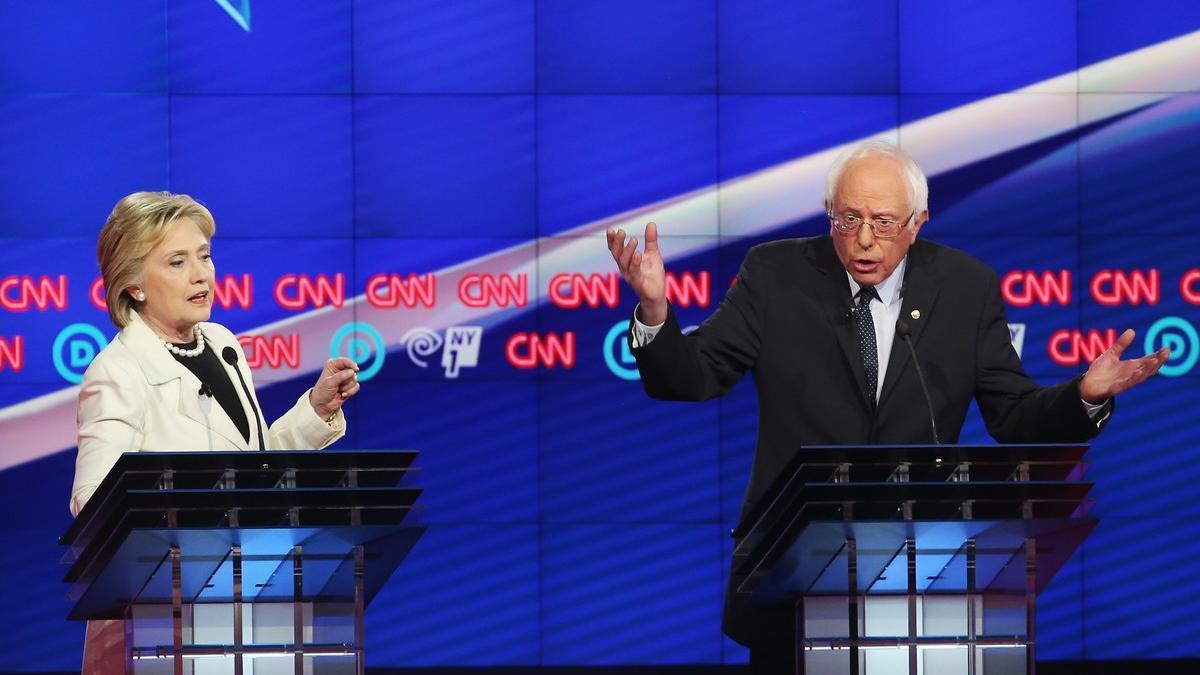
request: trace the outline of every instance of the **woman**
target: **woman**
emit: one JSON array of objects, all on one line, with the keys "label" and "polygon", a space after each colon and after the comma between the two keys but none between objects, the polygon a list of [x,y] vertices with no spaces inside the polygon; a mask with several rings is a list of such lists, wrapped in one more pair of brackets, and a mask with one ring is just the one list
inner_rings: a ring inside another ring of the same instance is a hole
[{"label": "woman", "polygon": [[[210,244],[216,227],[209,210],[184,194],[138,192],[121,199],[108,218],[99,237],[98,256],[110,318],[121,330],[116,339],[98,354],[85,373],[78,402],[78,452],[70,508],[76,516],[124,451],[303,449],[324,448],[345,434],[344,402],[358,392],[357,365],[345,357],[328,361],[314,386],[303,394],[289,411],[267,428],[251,386],[249,402],[233,369],[238,368],[247,382],[252,378],[241,346],[229,329],[208,321],[212,308],[215,273]],[[87,627],[83,673],[124,673],[124,629],[121,621],[91,621]],[[232,365],[222,355],[231,348],[236,357]]]}]

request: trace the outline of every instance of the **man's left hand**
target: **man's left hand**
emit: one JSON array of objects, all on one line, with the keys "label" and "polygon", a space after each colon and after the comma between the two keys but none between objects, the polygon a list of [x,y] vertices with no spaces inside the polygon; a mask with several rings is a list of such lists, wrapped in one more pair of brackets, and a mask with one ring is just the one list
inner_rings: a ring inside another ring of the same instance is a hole
[{"label": "man's left hand", "polygon": [[1164,347],[1151,354],[1135,359],[1123,361],[1119,358],[1135,338],[1135,331],[1127,329],[1111,347],[1094,360],[1080,382],[1080,393],[1083,400],[1092,404],[1100,404],[1140,383],[1157,372],[1170,356],[1169,348]]},{"label": "man's left hand", "polygon": [[346,400],[358,392],[360,387],[356,377],[358,365],[347,357],[338,357],[327,361],[316,383],[310,393],[309,400],[316,414],[323,419],[327,419],[338,411]]}]

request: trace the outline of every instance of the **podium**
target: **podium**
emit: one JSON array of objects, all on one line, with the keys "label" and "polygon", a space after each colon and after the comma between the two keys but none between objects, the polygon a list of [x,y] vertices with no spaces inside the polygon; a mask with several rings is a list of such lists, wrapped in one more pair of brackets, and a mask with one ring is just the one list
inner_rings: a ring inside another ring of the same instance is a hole
[{"label": "podium", "polygon": [[997,675],[1034,674],[1036,667],[1036,598],[1097,523],[1090,516],[1084,445],[805,447],[799,451],[756,508],[746,514],[733,533],[736,540],[732,563],[734,601],[745,607],[794,612],[796,636],[795,673],[852,674],[880,673]]},{"label": "podium", "polygon": [[67,618],[77,620],[124,619],[126,673],[132,675],[234,673],[335,675],[364,672],[364,610],[426,529],[415,522],[420,489],[412,486],[414,451],[293,452],[147,452],[123,454],[59,541],[67,548],[69,598],[75,603]]}]

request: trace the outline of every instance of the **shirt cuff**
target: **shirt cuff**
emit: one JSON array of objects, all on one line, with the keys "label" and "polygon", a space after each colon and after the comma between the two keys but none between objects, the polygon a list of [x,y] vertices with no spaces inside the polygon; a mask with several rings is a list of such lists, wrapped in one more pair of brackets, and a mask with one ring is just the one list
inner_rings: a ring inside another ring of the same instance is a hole
[{"label": "shirt cuff", "polygon": [[666,323],[664,322],[654,326],[649,326],[641,322],[637,317],[637,308],[635,308],[634,317],[630,327],[632,348],[640,348],[646,346],[654,339]]},{"label": "shirt cuff", "polygon": [[1098,404],[1092,404],[1085,400],[1081,399],[1084,409],[1090,420],[1094,422],[1098,427],[1106,421],[1111,413],[1112,407],[1110,399]]}]

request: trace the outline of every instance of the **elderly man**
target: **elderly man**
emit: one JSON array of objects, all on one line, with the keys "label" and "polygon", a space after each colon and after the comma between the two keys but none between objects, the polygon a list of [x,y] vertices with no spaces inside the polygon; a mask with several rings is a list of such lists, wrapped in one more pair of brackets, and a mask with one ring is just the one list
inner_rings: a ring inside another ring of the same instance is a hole
[{"label": "elderly man", "polygon": [[[1168,357],[1166,350],[1125,362],[1119,357],[1135,336],[1130,329],[1082,375],[1055,386],[1041,387],[1027,376],[1011,344],[996,274],[982,263],[962,252],[917,238],[928,217],[926,178],[915,162],[895,146],[874,140],[841,154],[829,172],[824,202],[832,228],[827,236],[771,242],[751,249],[721,306],[693,333],[684,337],[665,296],[665,273],[654,222],[646,227],[644,252],[622,231],[608,231],[608,247],[622,275],[640,299],[629,336],[645,390],[653,399],[702,400],[725,394],[748,370],[753,374],[759,402],[757,447],[742,514],[752,509],[795,451],[808,444],[919,444],[931,441],[930,419],[914,366],[896,334],[898,319],[906,323],[926,376],[941,442],[956,443],[972,397],[976,400],[991,436],[1004,443],[1085,441],[1096,435],[1110,417],[1112,398],[1154,374]],[[791,613],[753,612],[727,597],[724,630],[749,648],[756,672],[788,672],[793,657]]]}]

